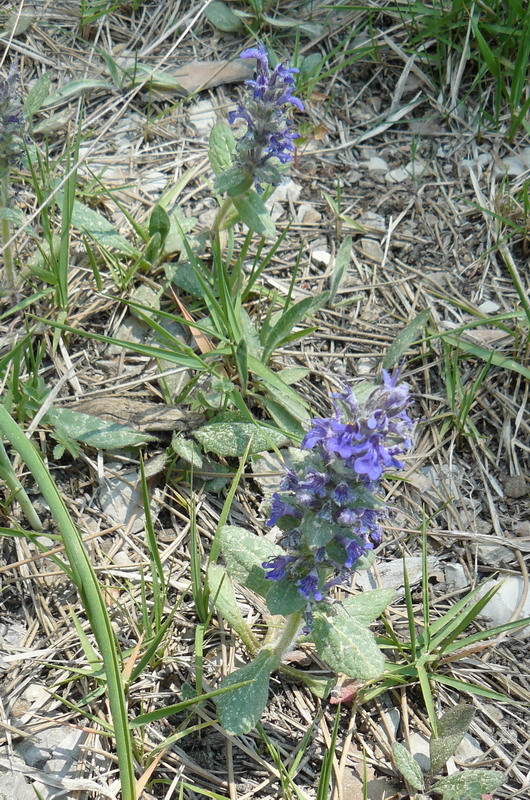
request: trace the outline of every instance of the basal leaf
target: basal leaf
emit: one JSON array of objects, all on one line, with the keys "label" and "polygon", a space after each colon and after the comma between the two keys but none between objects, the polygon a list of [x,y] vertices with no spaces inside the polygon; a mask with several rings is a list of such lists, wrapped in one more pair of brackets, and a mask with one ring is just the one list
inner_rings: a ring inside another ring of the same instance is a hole
[{"label": "basal leaf", "polygon": [[98,417],[67,409],[51,407],[46,413],[44,419],[46,423],[53,425],[62,436],[70,437],[75,440],[82,442],[96,449],[111,450],[139,446],[148,442],[157,441],[155,437],[120,424],[107,421]]},{"label": "basal leaf", "polygon": [[274,583],[266,578],[262,563],[285,553],[281,547],[240,527],[227,525],[222,527],[220,534],[221,549],[226,565],[227,572],[240,584],[247,587],[265,598]]},{"label": "basal leaf", "polygon": [[334,616],[328,616],[319,612],[315,613],[312,635],[317,649],[323,659],[334,671],[359,680],[368,680],[377,678],[383,673],[385,664],[383,655],[379,649],[371,632],[343,610],[339,610]]},{"label": "basal leaf", "polygon": [[224,32],[234,32],[242,30],[243,26],[241,19],[237,16],[231,8],[219,0],[213,0],[204,10],[204,15],[215,28]]},{"label": "basal leaf", "polygon": [[431,737],[429,747],[430,751],[431,769],[431,774],[437,774],[453,754],[469,728],[475,710],[472,705],[462,703],[450,709],[438,720],[437,728],[438,738]]},{"label": "basal leaf", "polygon": [[[127,239],[119,234],[108,220],[100,214],[79,201],[74,200],[71,219],[72,226],[83,232],[88,233],[94,239],[101,244],[107,247],[111,247],[122,253],[129,255],[133,255],[137,254],[137,250],[133,247]],[[62,193],[57,193],[57,201],[61,206],[63,201]]]},{"label": "basal leaf", "polygon": [[269,428],[265,428],[246,422],[224,422],[219,423],[211,423],[202,427],[193,434],[206,452],[212,452],[219,456],[242,456],[246,451],[249,441],[252,440],[249,453],[253,454],[271,449],[273,445],[279,447],[287,443],[284,434],[279,431]]},{"label": "basal leaf", "polygon": [[267,650],[263,650],[258,655],[255,660],[237,670],[221,682],[221,688],[226,688],[243,681],[252,680],[250,684],[219,696],[217,700],[217,714],[220,723],[229,734],[240,735],[247,733],[255,727],[263,713],[268,697],[270,674],[278,665],[278,659]]},{"label": "basal leaf", "polygon": [[207,570],[208,584],[211,598],[214,600],[216,607],[223,617],[234,631],[246,642],[253,639],[253,635],[248,625],[244,620],[239,608],[231,580],[223,566],[218,564],[210,563]]},{"label": "basal leaf", "polygon": [[39,111],[43,104],[49,93],[51,82],[51,76],[49,72],[45,72],[40,76],[31,89],[30,89],[24,102],[23,111],[25,117],[31,119],[32,116]]},{"label": "basal leaf", "polygon": [[414,788],[418,790],[423,790],[424,782],[422,772],[418,764],[409,751],[403,745],[398,742],[394,742],[392,749],[396,766],[407,782]]},{"label": "basal leaf", "polygon": [[482,769],[471,769],[464,772],[457,772],[436,782],[431,788],[431,790],[442,795],[443,800],[458,800],[469,795],[471,788],[474,795],[479,797],[483,794],[488,794],[494,791],[502,785],[505,779],[504,774],[497,771]]}]

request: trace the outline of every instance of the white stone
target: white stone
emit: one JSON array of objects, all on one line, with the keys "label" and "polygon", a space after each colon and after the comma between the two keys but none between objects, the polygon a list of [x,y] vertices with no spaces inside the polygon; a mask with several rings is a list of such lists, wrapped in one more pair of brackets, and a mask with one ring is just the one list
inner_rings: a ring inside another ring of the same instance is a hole
[{"label": "white stone", "polygon": [[302,186],[296,183],[291,178],[279,184],[274,191],[266,203],[267,208],[275,202],[284,202],[288,200],[294,203],[299,199],[302,190]]},{"label": "white stone", "polygon": [[466,588],[469,584],[468,578],[467,578],[464,567],[458,563],[448,563],[445,567],[444,574],[445,572],[445,580],[448,586],[451,591],[458,591]]},{"label": "white stone", "polygon": [[486,300],[478,306],[479,311],[480,311],[484,314],[489,314],[496,313],[500,308],[499,304],[489,300]]},{"label": "white stone", "polygon": [[332,257],[328,251],[318,249],[311,252],[311,259],[314,264],[323,264],[327,267],[329,265]]},{"label": "white stone", "polygon": [[430,767],[430,756],[429,741],[426,736],[418,732],[413,732],[409,738],[409,745],[411,753],[423,772],[427,772]]},{"label": "white stone", "polygon": [[371,172],[381,173],[385,173],[388,169],[388,165],[386,161],[380,157],[374,156],[367,161],[361,162],[361,166],[367,169]]},{"label": "white stone", "polygon": [[[135,470],[121,473],[119,477],[112,477],[106,478],[99,491],[99,501],[102,510],[113,523],[122,525],[124,528],[128,527],[132,516],[136,517],[130,529],[133,532],[138,532],[144,528],[145,522],[145,516],[143,506],[143,501],[139,473]],[[114,471],[119,471],[121,464],[113,463],[106,466]]]},{"label": "white stone", "polygon": [[191,107],[190,112],[190,122],[200,135],[207,136],[210,132],[217,119],[217,114],[214,106],[212,102],[208,97],[204,99],[200,100]]},{"label": "white stone", "polygon": [[405,167],[405,169],[410,176],[416,179],[424,176],[428,170],[428,166],[423,160],[419,159],[415,159],[410,161],[409,161]]},{"label": "white stone", "polygon": [[360,241],[361,246],[364,254],[375,261],[381,263],[383,259],[383,251],[381,245],[376,240],[369,238],[362,238]]},{"label": "white stone", "polygon": [[454,756],[455,760],[461,763],[465,763],[481,759],[483,755],[479,742],[472,736],[468,732],[466,734],[456,749]]},{"label": "white stone", "polygon": [[0,800],[35,800],[36,796],[31,784],[27,783],[22,773],[14,771],[0,772]]},{"label": "white stone", "polygon": [[[390,562],[377,564],[377,569],[372,568],[358,573],[356,577],[357,585],[364,591],[368,591],[376,588],[380,585],[386,588],[394,588],[396,591],[396,597],[402,596],[404,592],[404,581],[403,562],[401,558]],[[420,582],[422,577],[422,558],[419,556],[410,556],[405,558],[405,562],[410,585],[413,586]],[[428,556],[427,563],[429,574],[431,576],[438,563],[438,559],[433,556]],[[378,584],[376,577],[376,571],[379,576],[380,584]]]},{"label": "white stone", "polygon": [[[494,586],[500,587],[496,593],[486,605],[478,618],[487,621],[492,627],[504,624],[510,619],[522,595],[525,580],[520,576],[509,576],[506,578],[487,581],[478,593],[478,597],[482,597],[486,592]],[[530,624],[511,632],[510,635],[520,639],[530,637]],[[519,618],[530,617],[530,594],[529,592]]]},{"label": "white stone", "polygon": [[308,204],[302,203],[299,207],[297,211],[297,221],[301,223],[308,224],[312,224],[317,222],[321,220],[322,216],[315,208]]},{"label": "white stone", "polygon": [[51,697],[45,686],[38,683],[31,683],[26,688],[22,694],[23,698],[32,704],[39,706],[39,707]]},{"label": "white stone", "polygon": [[508,564],[515,560],[514,551],[502,545],[494,544],[478,544],[476,548],[479,560],[482,564],[490,566],[500,565],[499,566]]},{"label": "white stone", "polygon": [[385,180],[389,183],[400,183],[405,181],[410,180],[411,176],[407,169],[402,167],[391,170],[385,174]]}]

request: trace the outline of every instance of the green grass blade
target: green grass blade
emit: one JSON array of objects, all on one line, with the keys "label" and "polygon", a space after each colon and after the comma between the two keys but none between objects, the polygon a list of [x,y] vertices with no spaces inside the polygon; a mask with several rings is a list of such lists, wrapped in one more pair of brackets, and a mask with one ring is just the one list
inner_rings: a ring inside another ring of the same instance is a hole
[{"label": "green grass blade", "polygon": [[136,800],[136,791],[132,742],[128,721],[127,706],[116,639],[98,581],[79,532],[73,523],[63,499],[37,451],[5,409],[0,405],[0,430],[16,450],[32,474],[50,509],[60,531],[74,580],[101,654],[107,679],[109,705],[113,722],[121,784],[122,800]]}]

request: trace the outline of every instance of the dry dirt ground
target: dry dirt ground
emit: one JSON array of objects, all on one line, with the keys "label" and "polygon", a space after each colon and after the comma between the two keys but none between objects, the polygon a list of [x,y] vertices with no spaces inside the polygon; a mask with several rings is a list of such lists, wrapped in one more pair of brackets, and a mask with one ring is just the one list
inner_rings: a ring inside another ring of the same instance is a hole
[{"label": "dry dirt ground", "polygon": [[[398,16],[373,10],[332,10],[325,1],[313,4],[312,28],[300,34],[301,54],[328,53],[337,45],[362,46],[357,32],[370,14],[378,55],[347,64],[310,86],[302,121],[307,135],[290,170],[290,184],[273,208],[279,229],[292,222],[287,237],[263,275],[263,287],[285,296],[298,254],[302,264],[294,288],[295,299],[326,289],[343,236],[353,235],[352,259],[334,307],[320,312],[314,333],[274,357],[274,368],[301,366],[311,370],[296,389],[311,402],[315,414],[329,411],[328,393],[344,380],[375,374],[397,334],[422,310],[430,309],[429,338],[409,347],[405,372],[416,396],[417,438],[403,480],[386,485],[396,509],[377,557],[380,567],[421,553],[421,525],[426,516],[432,614],[436,617],[481,580],[500,575],[515,580],[505,619],[518,617],[527,601],[530,540],[528,382],[516,365],[528,366],[528,340],[520,304],[508,266],[517,269],[522,286],[529,286],[526,219],[521,194],[527,185],[529,144],[523,135],[508,147],[501,131],[477,130],[478,98],[450,105],[458,64],[449,65],[447,85],[440,93],[421,61],[406,55],[407,32]],[[114,221],[124,236],[134,236],[118,204],[142,224],[164,191],[172,188],[174,201],[203,228],[211,224],[213,209],[207,154],[208,118],[225,117],[241,91],[246,68],[234,60],[249,39],[216,30],[200,15],[202,3],[162,0],[123,7],[81,28],[78,2],[24,3],[28,24],[0,41],[8,50],[3,70],[18,56],[22,94],[47,70],[53,94],[73,80],[104,82],[60,98],[36,115],[34,141],[54,162],[80,129],[79,199]],[[78,600],[63,575],[26,540],[5,537],[1,552],[2,700],[0,724],[1,767],[15,757],[20,774],[42,781],[44,796],[107,797],[83,784],[87,779],[116,792],[116,765],[110,742],[100,731],[108,711],[86,670],[86,660],[70,611],[75,611],[87,631]],[[84,448],[78,458],[57,454],[47,426],[40,423],[33,433],[80,529],[102,581],[124,650],[137,644],[141,627],[141,587],[148,556],[143,522],[130,515],[118,521],[100,489],[120,471],[138,470],[137,454],[112,456]],[[192,492],[206,553],[224,499],[174,474],[165,482],[163,472],[151,480],[159,546],[171,586],[166,611],[180,601],[160,663],[147,668],[130,692],[132,715],[173,703],[195,682],[194,631],[197,621],[190,595],[189,500]],[[439,667],[441,673],[507,696],[512,702],[463,695],[448,686],[435,689],[438,713],[463,699],[476,705],[474,762],[507,772],[499,797],[527,797],[530,774],[528,746],[528,639],[508,634]],[[145,357],[73,333],[54,343],[52,328],[40,327],[34,336],[47,347],[39,375],[64,408],[79,400],[102,403],[98,412],[116,410],[116,395],[124,419],[135,423],[133,400],[164,406],[167,389],[159,377],[160,369],[182,385],[182,374]],[[343,703],[333,774],[335,799],[362,797],[360,780],[366,763],[369,798],[406,796],[389,757],[394,738],[416,748],[429,724],[417,685],[393,690],[366,705]],[[280,787],[277,768],[258,733],[235,739],[213,724],[178,741],[159,764],[144,798],[178,797],[179,780],[230,799],[295,797],[294,789]],[[306,797],[313,797],[337,705],[316,699],[306,688],[276,676],[263,727],[285,764],[290,765],[310,724],[317,722],[294,781]],[[137,274],[127,290],[119,291],[108,267],[101,264],[102,291],[98,292],[80,235],[73,235],[67,324],[89,332],[132,339],[148,335],[123,302],[137,286],[160,288],[164,273]],[[20,762],[21,741],[57,725],[83,735],[69,783],[45,761]],[[207,631],[204,649],[204,685],[209,688],[247,656],[220,618]],[[103,52],[125,67],[137,61],[179,78],[185,90],[113,84]],[[263,486],[250,463],[230,515],[233,523],[264,531]],[[452,408],[446,372],[455,356],[465,391],[470,389],[484,365],[484,348],[507,360],[490,363],[462,432],[455,421],[462,399]],[[215,707],[204,705],[186,722],[184,716],[151,724],[145,731],[140,761],[173,730],[214,719]],[[32,315],[56,318],[47,297],[2,320],[3,356],[15,345]],[[16,202],[30,220],[38,206],[25,171],[16,181]],[[294,29],[265,27],[286,55],[294,45]],[[408,633],[402,592],[388,614],[404,638]],[[307,15],[310,3],[278,3],[277,18]],[[23,229],[16,241],[22,263],[35,251],[34,239]],[[436,336],[477,320],[460,338],[460,349]],[[169,444],[164,432],[144,453],[149,461]],[[300,655],[302,667],[320,673],[321,665],[310,650]],[[250,621],[260,625],[259,607],[241,595]],[[418,627],[423,620],[417,575],[413,591]],[[340,183],[341,207],[336,214],[323,194],[336,199]],[[505,328],[489,324],[488,316],[506,314]],[[5,509],[7,527],[17,523],[16,509]],[[54,795],[50,774],[67,793]],[[86,719],[75,707],[86,697]],[[198,790],[184,788],[184,797],[199,797]],[[251,314],[260,313],[257,299],[248,305]],[[72,682],[70,667],[84,671]],[[21,381],[32,367],[21,363]]]}]

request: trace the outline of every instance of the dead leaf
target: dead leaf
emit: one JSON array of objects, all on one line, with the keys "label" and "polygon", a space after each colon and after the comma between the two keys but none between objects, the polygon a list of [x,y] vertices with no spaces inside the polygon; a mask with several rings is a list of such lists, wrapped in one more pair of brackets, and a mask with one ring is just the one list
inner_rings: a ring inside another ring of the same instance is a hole
[{"label": "dead leaf", "polygon": [[167,69],[166,73],[179,82],[184,92],[191,93],[225,84],[240,82],[251,77],[253,71],[251,65],[238,61],[232,61],[221,60],[217,61],[204,61],[192,62],[175,69]]},{"label": "dead leaf", "polygon": [[127,396],[106,395],[102,397],[88,398],[68,406],[70,409],[124,425],[132,425],[139,428],[143,431],[160,431],[191,430],[203,421],[201,415],[161,403],[153,403],[146,401],[133,399]]}]

